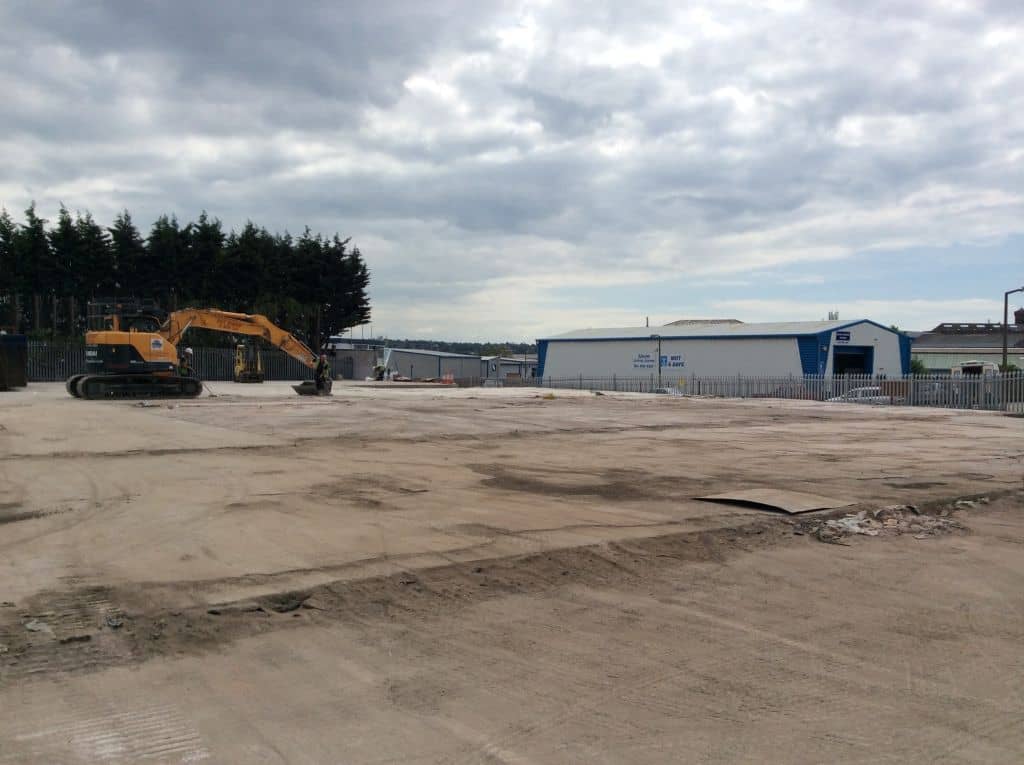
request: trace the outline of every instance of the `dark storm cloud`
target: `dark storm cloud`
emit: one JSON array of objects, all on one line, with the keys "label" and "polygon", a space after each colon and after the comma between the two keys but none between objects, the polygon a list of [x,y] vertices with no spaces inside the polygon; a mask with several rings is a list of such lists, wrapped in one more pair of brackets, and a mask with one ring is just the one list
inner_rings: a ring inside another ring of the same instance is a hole
[{"label": "dark storm cloud", "polygon": [[10,2],[0,6],[0,203],[17,212],[33,198],[49,216],[60,201],[106,218],[125,205],[143,222],[166,210],[188,218],[205,208],[235,226],[249,218],[281,230],[311,225],[364,239],[379,301],[397,312],[422,281],[444,282],[423,293],[471,303],[529,272],[543,279],[602,283],[617,266],[652,281],[679,270],[730,271],[842,254],[887,243],[941,243],[1018,232],[1024,209],[1024,66],[1020,62],[1024,14],[1019,3],[845,2],[588,3],[414,2],[124,2]]}]

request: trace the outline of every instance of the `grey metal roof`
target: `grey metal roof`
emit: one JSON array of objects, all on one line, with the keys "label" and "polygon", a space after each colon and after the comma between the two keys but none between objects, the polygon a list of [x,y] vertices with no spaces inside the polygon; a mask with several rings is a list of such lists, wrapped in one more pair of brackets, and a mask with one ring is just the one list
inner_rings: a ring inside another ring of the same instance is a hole
[{"label": "grey metal roof", "polygon": [[695,325],[718,324],[738,324],[743,323],[739,320],[735,319],[682,319],[666,323],[664,326],[686,326]]},{"label": "grey metal roof", "polygon": [[541,339],[550,340],[646,339],[659,334],[664,339],[676,339],[710,337],[732,337],[791,336],[816,334],[854,325],[868,320],[854,320],[763,323],[735,323],[729,322],[674,326],[668,326],[582,329]]},{"label": "grey metal roof", "polygon": [[395,348],[389,347],[384,350],[390,353],[404,353],[435,357],[456,358],[477,359],[482,358],[478,355],[462,354],[424,349],[408,348]]},{"label": "grey metal roof", "polygon": [[[973,360],[1000,363],[1002,349],[993,349],[950,350],[928,349],[922,351],[914,350],[912,356],[913,358],[923,362],[929,369],[940,369],[948,371],[951,367],[964,362]],[[1008,351],[1008,361],[1019,366],[1024,359],[1024,349],[1011,347]]]},{"label": "grey metal roof", "polygon": [[[958,333],[952,334],[933,332],[922,333],[914,342],[914,350],[941,349],[971,349],[1002,348],[1002,333],[1000,331],[981,334]],[[1008,346],[1013,347],[1024,347],[1024,331],[1017,331],[1012,325],[1008,334]]]}]

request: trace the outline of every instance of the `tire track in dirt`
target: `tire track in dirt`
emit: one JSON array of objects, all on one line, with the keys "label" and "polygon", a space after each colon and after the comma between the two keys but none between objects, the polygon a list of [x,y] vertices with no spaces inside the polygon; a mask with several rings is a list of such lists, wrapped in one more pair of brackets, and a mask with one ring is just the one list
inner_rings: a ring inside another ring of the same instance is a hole
[{"label": "tire track in dirt", "polygon": [[132,763],[150,760],[186,762],[209,760],[210,755],[199,734],[176,709],[166,706],[120,709],[89,694],[77,693],[63,699],[67,707],[56,714],[43,709],[17,723],[10,742],[18,745],[18,752],[7,757],[0,753],[0,763],[24,762],[26,756],[42,762],[65,762],[69,751],[77,754],[76,760],[84,762],[117,762]]}]

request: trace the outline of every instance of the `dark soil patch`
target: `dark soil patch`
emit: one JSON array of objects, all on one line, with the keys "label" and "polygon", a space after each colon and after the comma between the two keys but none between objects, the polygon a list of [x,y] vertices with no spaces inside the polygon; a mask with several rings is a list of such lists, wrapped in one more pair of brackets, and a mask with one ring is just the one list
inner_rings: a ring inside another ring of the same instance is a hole
[{"label": "dark soil patch", "polygon": [[486,477],[480,482],[484,486],[503,491],[520,492],[546,496],[598,498],[611,501],[627,502],[643,499],[671,499],[702,491],[711,481],[703,479],[693,479],[683,476],[652,475],[642,471],[618,469],[589,472],[536,467],[532,468],[510,468],[504,465],[478,464],[468,466]]}]

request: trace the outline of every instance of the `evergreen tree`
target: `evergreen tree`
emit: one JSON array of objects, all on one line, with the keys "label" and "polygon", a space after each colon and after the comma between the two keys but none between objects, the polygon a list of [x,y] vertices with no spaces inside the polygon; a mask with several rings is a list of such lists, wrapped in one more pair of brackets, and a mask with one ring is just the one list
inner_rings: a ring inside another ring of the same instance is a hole
[{"label": "evergreen tree", "polygon": [[139,297],[150,297],[170,308],[176,307],[183,296],[193,292],[192,276],[188,270],[186,256],[188,233],[182,231],[176,218],[163,215],[154,222],[146,242],[147,254],[134,275],[135,282],[132,286],[132,294]]},{"label": "evergreen tree", "polygon": [[49,279],[45,291],[59,296],[78,294],[78,277],[80,273],[77,262],[79,250],[78,233],[73,218],[65,205],[60,206],[56,227],[50,230],[47,235],[52,255],[53,269],[53,277]]},{"label": "evergreen tree", "polygon": [[14,240],[15,224],[6,209],[0,208],[0,327],[15,327],[19,323],[15,311],[15,295],[19,287],[18,276],[14,267],[13,238]]},{"label": "evergreen tree", "polygon": [[[126,209],[117,215],[109,229],[101,228],[89,213],[73,215],[62,205],[52,230],[37,216],[34,203],[25,212],[25,223],[17,226],[6,213],[0,210],[0,318],[17,313],[12,322],[31,330],[45,329],[75,335],[87,301],[102,296],[152,298],[170,310],[191,304],[267,314],[272,320],[315,345],[327,334],[337,334],[369,319],[368,271],[359,251],[337,235],[328,240],[306,228],[301,237],[272,234],[249,220],[239,232],[225,234],[220,220],[203,212],[196,222],[181,226],[175,217],[159,216],[144,241]],[[21,312],[9,310],[17,302]]]},{"label": "evergreen tree", "polygon": [[264,251],[261,245],[261,231],[250,220],[239,235],[233,231],[229,234],[220,253],[213,276],[211,292],[222,296],[223,307],[233,310],[250,312],[263,294]]},{"label": "evergreen tree", "polygon": [[213,301],[225,292],[227,285],[215,283],[218,262],[221,258],[225,237],[220,219],[210,218],[204,210],[195,224],[191,224],[187,229],[185,265],[190,286],[189,291],[182,290],[186,298],[196,304]]},{"label": "evergreen tree", "polygon": [[340,334],[349,327],[365,323],[369,320],[370,314],[366,291],[370,277],[358,249],[347,252],[348,239],[342,240],[336,234],[329,243],[325,243],[324,250],[326,257],[325,272],[321,282],[322,291],[318,298],[323,311],[322,327],[324,335]]},{"label": "evergreen tree", "polygon": [[76,261],[78,272],[78,288],[74,294],[83,302],[99,296],[114,295],[118,292],[117,266],[110,238],[107,232],[95,222],[90,213],[83,215],[77,215],[75,224],[78,250]]},{"label": "evergreen tree", "polygon": [[259,298],[268,291],[273,288],[262,279],[267,265],[264,261],[265,251],[262,245],[262,238],[265,233],[258,229],[252,221],[248,221],[232,245],[225,245],[226,263],[230,266],[233,277],[231,287],[237,304],[240,309],[251,311]]},{"label": "evergreen tree", "polygon": [[54,293],[57,282],[57,270],[52,255],[46,231],[46,220],[37,216],[34,202],[25,210],[25,223],[18,227],[15,232],[12,249],[15,272],[22,275],[20,300],[24,314],[30,319],[29,327],[34,330],[40,330],[44,326],[41,313],[43,296]]},{"label": "evergreen tree", "polygon": [[299,314],[292,318],[298,332],[309,340],[314,347],[318,346],[322,332],[321,328],[323,317],[321,308],[327,301],[328,292],[325,283],[328,272],[328,255],[325,251],[325,244],[320,234],[314,236],[307,226],[294,247],[291,272],[293,277],[290,292],[292,297],[301,307]]},{"label": "evergreen tree", "polygon": [[126,209],[115,217],[113,225],[108,229],[111,245],[113,265],[116,271],[115,284],[115,292],[121,294],[144,294],[149,288],[153,275],[150,266],[150,260],[140,233],[133,223],[130,215]]}]

